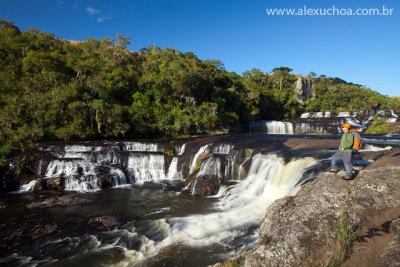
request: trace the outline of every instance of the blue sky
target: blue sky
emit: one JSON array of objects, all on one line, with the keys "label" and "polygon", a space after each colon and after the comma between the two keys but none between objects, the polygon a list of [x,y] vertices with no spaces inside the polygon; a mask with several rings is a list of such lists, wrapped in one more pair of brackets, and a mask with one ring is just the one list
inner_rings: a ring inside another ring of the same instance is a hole
[{"label": "blue sky", "polygon": [[[267,72],[276,67],[285,66],[292,68],[294,73],[306,75],[311,71],[333,77],[339,77],[347,81],[367,86],[385,95],[400,95],[399,77],[400,79],[400,1],[396,0],[235,0],[132,0],[97,1],[50,0],[31,1],[14,0],[10,1],[0,0],[0,17],[11,21],[22,30],[34,27],[43,31],[52,33],[63,39],[82,40],[89,37],[100,38],[108,37],[115,38],[116,33],[131,36],[130,49],[136,51],[143,47],[153,45],[177,49],[183,52],[193,51],[200,59],[217,59],[223,62],[226,69],[240,74],[255,67]],[[272,16],[267,14],[266,8],[304,8],[304,6],[314,9],[327,8],[378,8],[393,8],[392,16]]]}]

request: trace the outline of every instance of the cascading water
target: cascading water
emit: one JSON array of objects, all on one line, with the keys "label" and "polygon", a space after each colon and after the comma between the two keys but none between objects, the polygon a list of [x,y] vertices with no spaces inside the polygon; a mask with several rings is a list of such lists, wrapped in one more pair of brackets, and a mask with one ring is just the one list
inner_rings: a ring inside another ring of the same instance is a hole
[{"label": "cascading water", "polygon": [[218,154],[229,154],[231,150],[234,146],[229,144],[221,144],[213,148],[213,153]]},{"label": "cascading water", "polygon": [[138,151],[157,152],[161,152],[163,151],[159,148],[158,144],[149,143],[133,142],[124,142],[123,145],[123,150],[130,151]]},{"label": "cascading water", "polygon": [[319,133],[325,133],[327,132],[325,128],[324,130],[324,127],[320,125],[316,125],[311,123],[306,123],[302,122],[300,123],[296,123],[294,124],[295,130],[296,133],[300,134]]},{"label": "cascading water", "polygon": [[37,180],[33,180],[28,183],[23,185],[19,188],[20,189],[11,193],[24,193],[33,191],[34,188],[38,181]]},{"label": "cascading water", "polygon": [[186,143],[182,144],[184,145],[176,145],[175,148],[175,153],[178,155],[182,155],[185,151],[186,147]]},{"label": "cascading water", "polygon": [[122,186],[126,185],[131,183],[130,182],[129,180],[126,176],[122,170],[114,168],[113,167],[110,171],[111,176],[112,174],[113,180],[113,186]]},{"label": "cascading water", "polygon": [[[229,246],[240,236],[249,236],[248,228],[258,224],[265,214],[265,209],[277,199],[289,195],[295,194],[300,188],[299,182],[305,170],[313,165],[318,161],[310,157],[294,159],[287,163],[280,157],[274,154],[264,156],[260,154],[253,157],[248,177],[243,181],[233,186],[221,188],[219,192],[215,197],[219,199],[215,206],[216,211],[205,215],[195,215],[184,217],[174,217],[166,220],[162,219],[157,221],[164,239],[158,242],[148,240],[140,247],[147,247],[148,251],[127,251],[126,255],[135,255],[134,259],[131,257],[122,261],[121,264],[129,264],[125,261],[137,261],[156,254],[161,249],[174,244],[185,244],[191,246],[204,246],[221,242]],[[237,251],[253,246],[257,238],[257,234],[255,232],[246,243],[239,248],[232,248]],[[205,173],[213,170],[206,170],[206,166],[210,166],[214,164],[203,164]],[[208,162],[212,162],[211,158]]]},{"label": "cascading water", "polygon": [[193,173],[195,171],[196,165],[197,164],[199,163],[197,161],[199,156],[203,153],[207,151],[209,146],[211,145],[209,144],[206,145],[202,146],[195,155],[191,162],[190,171],[190,173]]},{"label": "cascading water", "polygon": [[134,177],[135,183],[141,184],[147,181],[151,181],[164,180],[166,179],[165,172],[164,154],[139,154],[137,155],[131,155],[129,158],[127,171]]},{"label": "cascading water", "polygon": [[250,123],[250,132],[253,133],[257,133],[278,134],[292,134],[294,133],[293,129],[293,125],[291,122],[273,121],[255,121]]},{"label": "cascading water", "polygon": [[[112,143],[102,149],[77,147],[70,149],[68,158],[58,157],[48,164],[44,179],[62,177],[65,181],[65,189],[85,191],[102,187],[99,176],[106,175],[108,183],[115,187],[122,187],[134,182],[140,184],[149,181],[155,181],[192,178],[193,189],[198,178],[205,187],[208,178],[224,184],[228,180],[237,180],[233,186],[222,185],[217,195],[209,198],[197,198],[167,190],[156,191],[140,187],[116,188],[85,195],[85,198],[97,198],[96,204],[83,207],[81,212],[85,214],[97,207],[92,218],[84,222],[85,226],[98,222],[95,216],[111,215],[120,218],[122,222],[111,231],[94,231],[83,235],[79,232],[69,232],[67,229],[66,234],[40,241],[37,251],[31,254],[33,259],[48,263],[55,261],[65,265],[78,263],[85,258],[99,264],[122,266],[155,266],[162,263],[166,254],[179,255],[181,250],[208,251],[214,256],[205,265],[253,247],[258,237],[257,231],[259,222],[264,216],[266,207],[278,198],[296,193],[300,186],[304,172],[316,162],[312,157],[295,158],[286,162],[283,158],[275,154],[253,156],[253,149],[238,148],[231,144],[210,144],[200,147],[191,160],[189,151],[170,156],[158,151],[127,151],[121,143],[117,145]],[[185,259],[190,263],[172,264],[178,266],[188,266],[195,261]],[[184,209],[180,204],[186,201],[192,201]],[[141,147],[154,150],[156,146],[151,147],[146,145]],[[175,147],[175,151],[183,151],[182,147]],[[72,153],[80,153],[86,157],[79,157]],[[60,155],[67,155],[59,147]],[[105,201],[111,196],[114,201]],[[130,203],[128,208],[124,207],[126,203]],[[54,247],[63,247],[55,251]],[[61,211],[55,207],[54,212]],[[245,172],[241,171],[246,164]],[[73,207],[68,212],[75,211]],[[63,223],[57,222],[62,227]],[[171,163],[166,165],[170,159]]]},{"label": "cascading water", "polygon": [[68,190],[85,191],[99,189],[101,188],[100,182],[97,177],[95,169],[95,165],[85,160],[78,159],[80,160],[53,160],[49,165],[46,172],[45,177],[46,179],[64,177],[65,179],[65,189]]},{"label": "cascading water", "polygon": [[183,175],[181,171],[178,171],[178,161],[179,161],[178,157],[174,157],[172,160],[168,169],[168,171],[166,179],[171,180],[183,179]]}]

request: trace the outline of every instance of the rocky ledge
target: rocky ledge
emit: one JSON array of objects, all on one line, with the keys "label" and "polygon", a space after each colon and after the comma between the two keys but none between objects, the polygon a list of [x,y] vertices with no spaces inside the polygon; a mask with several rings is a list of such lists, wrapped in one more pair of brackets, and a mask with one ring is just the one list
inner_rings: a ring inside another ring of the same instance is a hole
[{"label": "rocky ledge", "polygon": [[[399,154],[391,152],[388,158],[392,166],[372,165],[361,171],[355,179],[350,181],[342,180],[338,174],[323,173],[316,179],[303,187],[301,191],[295,196],[282,198],[267,208],[265,219],[261,222],[259,245],[254,249],[239,256],[235,261],[242,266],[326,266],[336,249],[337,244],[339,214],[344,214],[349,227],[357,236],[350,258],[343,265],[348,266],[400,266],[400,177]],[[396,157],[397,164],[393,164]]]}]

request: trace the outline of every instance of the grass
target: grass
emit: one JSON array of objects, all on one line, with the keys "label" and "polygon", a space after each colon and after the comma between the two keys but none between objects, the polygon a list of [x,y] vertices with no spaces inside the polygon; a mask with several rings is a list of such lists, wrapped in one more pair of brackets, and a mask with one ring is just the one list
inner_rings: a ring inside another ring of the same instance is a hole
[{"label": "grass", "polygon": [[333,267],[338,266],[344,262],[351,254],[352,246],[356,236],[355,232],[349,229],[347,218],[344,212],[340,210],[339,216],[338,227],[337,231],[336,248],[334,255],[330,259],[326,267]]}]

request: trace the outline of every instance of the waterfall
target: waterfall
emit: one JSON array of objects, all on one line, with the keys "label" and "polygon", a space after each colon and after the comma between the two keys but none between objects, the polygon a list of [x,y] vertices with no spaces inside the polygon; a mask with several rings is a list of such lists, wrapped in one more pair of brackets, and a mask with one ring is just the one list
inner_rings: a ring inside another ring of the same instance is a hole
[{"label": "waterfall", "polygon": [[129,180],[123,172],[122,170],[114,168],[113,167],[110,171],[111,176],[112,174],[113,180],[113,186],[116,187],[125,185],[129,184]]},{"label": "waterfall", "polygon": [[37,180],[33,180],[31,181],[27,184],[22,185],[19,189],[19,190],[12,192],[10,193],[22,193],[34,191],[33,190],[38,181]]},{"label": "waterfall", "polygon": [[285,164],[284,160],[275,154],[264,156],[259,154],[253,157],[249,173],[247,178],[234,186],[221,188],[217,196],[220,199],[216,207],[218,212],[205,215],[197,215],[181,218],[173,218],[169,220],[171,227],[170,243],[180,241],[200,243],[217,242],[228,239],[233,239],[241,227],[251,224],[257,224],[264,217],[266,207],[279,198],[296,193],[300,187],[298,183],[306,169],[316,163],[315,159],[310,157],[294,159]]},{"label": "waterfall", "polygon": [[202,163],[199,171],[196,176],[213,176],[222,177],[221,170],[221,163],[220,158],[216,157],[212,157],[210,158],[209,158]]},{"label": "waterfall", "polygon": [[299,123],[295,123],[295,133],[300,134],[319,133],[326,133],[326,131],[323,126],[315,124],[314,125],[311,123],[306,123],[303,122]]},{"label": "waterfall", "polygon": [[202,153],[206,152],[208,148],[211,145],[209,144],[202,146],[195,155],[191,163],[190,172],[191,173],[193,173],[195,169],[198,158]]},{"label": "waterfall", "polygon": [[166,177],[168,180],[183,179],[183,175],[181,171],[180,173],[178,170],[178,157],[174,157],[171,162],[168,170],[167,177]]},{"label": "waterfall", "polygon": [[239,183],[229,187],[222,187],[216,197],[219,199],[215,207],[218,211],[204,215],[196,215],[185,217],[178,217],[172,218],[167,221],[170,226],[170,234],[159,246],[181,243],[196,245],[205,245],[216,242],[229,242],[245,232],[246,227],[258,224],[265,214],[265,209],[277,199],[289,195],[295,194],[300,188],[299,182],[302,177],[305,170],[315,164],[316,160],[310,157],[294,159],[285,164],[284,159],[274,154],[266,155],[257,154],[253,157],[249,173],[247,178]]},{"label": "waterfall", "polygon": [[53,178],[62,176],[66,177],[70,177],[83,175],[86,176],[91,175],[95,175],[94,165],[89,163],[89,162],[82,160],[71,160],[67,161],[59,160],[55,160],[51,161],[47,169],[45,176],[47,178]]},{"label": "waterfall", "polygon": [[293,134],[293,125],[291,122],[273,121],[254,121],[250,123],[250,132],[253,133],[258,133],[277,134]]},{"label": "waterfall", "polygon": [[129,173],[133,176],[136,183],[140,184],[149,181],[166,180],[165,171],[164,154],[136,154],[134,155],[130,155],[128,161],[128,165],[127,169]]},{"label": "waterfall", "polygon": [[61,158],[89,158],[91,154],[91,152],[96,151],[100,151],[101,149],[101,147],[97,146],[93,146],[75,145],[68,145],[64,147],[64,154],[58,156]]},{"label": "waterfall", "polygon": [[227,162],[225,167],[224,176],[227,179],[233,180],[237,180],[239,179],[240,169],[240,162],[237,162],[239,153],[238,151],[232,151],[228,156],[226,162]]},{"label": "waterfall", "polygon": [[147,143],[135,142],[124,142],[124,145],[123,150],[128,151],[137,151],[150,152],[148,151],[155,152],[159,152],[163,151],[158,147],[158,144]]},{"label": "waterfall", "polygon": [[229,144],[221,144],[213,148],[213,153],[216,154],[229,154],[231,150],[234,146]]},{"label": "waterfall", "polygon": [[95,168],[94,164],[85,160],[52,160],[47,168],[45,176],[48,179],[52,178],[65,177],[65,190],[86,191],[93,190],[101,188],[101,183],[96,174]]},{"label": "waterfall", "polygon": [[185,152],[186,144],[185,142],[183,145],[176,145],[175,148],[175,152],[177,155],[181,155]]}]

